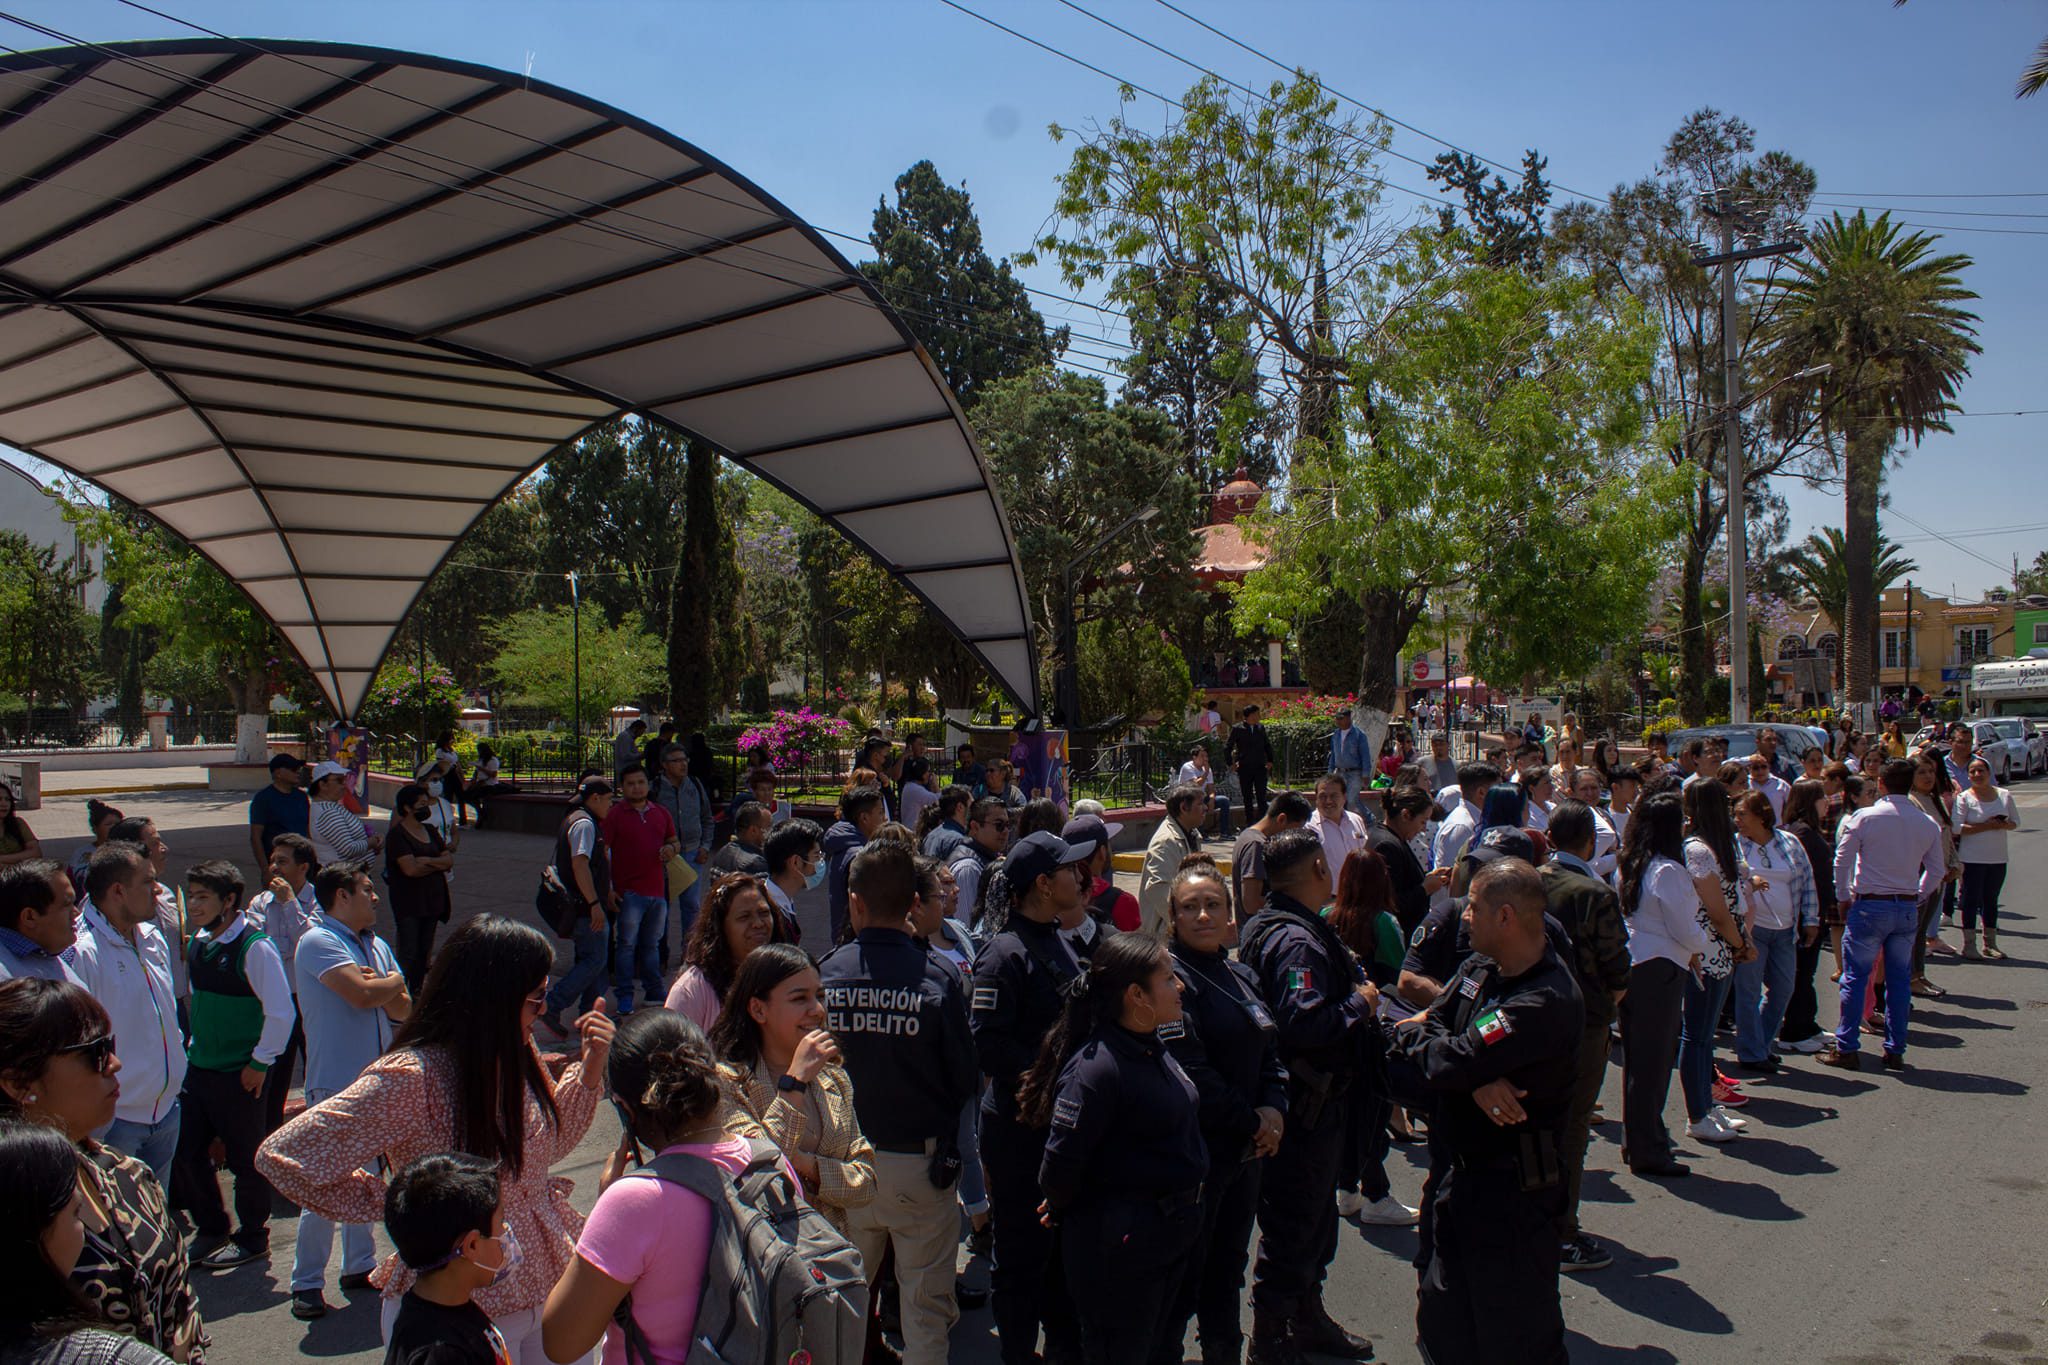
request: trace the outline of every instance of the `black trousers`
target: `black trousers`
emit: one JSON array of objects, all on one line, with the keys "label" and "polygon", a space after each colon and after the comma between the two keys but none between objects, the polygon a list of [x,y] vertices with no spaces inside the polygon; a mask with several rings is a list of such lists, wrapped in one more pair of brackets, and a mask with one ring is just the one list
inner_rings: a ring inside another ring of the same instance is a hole
[{"label": "black trousers", "polygon": [[[1154,1358],[1168,1332],[1181,1321],[1174,1312],[1179,1290],[1200,1234],[1203,1212],[1200,1201],[1192,1199],[1170,1212],[1153,1201],[1107,1198],[1078,1201],[1063,1212],[1058,1229],[1060,1260],[1080,1330],[1081,1358],[1090,1365],[1138,1365]],[[1174,1360],[1181,1342],[1174,1340]]]},{"label": "black trousers", "polygon": [[410,994],[417,998],[431,959],[434,941],[439,925],[438,919],[425,916],[397,916],[395,955]]},{"label": "black trousers", "polygon": [[1240,766],[1238,770],[1240,792],[1245,804],[1246,824],[1262,818],[1270,799],[1269,772],[1266,768],[1250,769]]},{"label": "black trousers", "polygon": [[1258,1217],[1260,1238],[1254,1267],[1252,1301],[1259,1314],[1289,1318],[1303,1303],[1320,1298],[1323,1282],[1337,1245],[1338,1217],[1333,1199],[1346,1136],[1342,1095],[1325,1104],[1314,1128],[1300,1122],[1305,1091],[1296,1085],[1290,1096],[1290,1116],[1279,1147],[1262,1177]]},{"label": "black trousers", "polygon": [[295,1068],[304,1051],[304,1034],[301,1020],[297,1017],[295,996],[295,1017],[287,1043],[268,1073],[263,1092],[265,1135],[274,1132],[281,1126],[288,1095],[293,1083]]},{"label": "black trousers", "polygon": [[1257,1215],[1264,1160],[1211,1168],[1204,1187],[1201,1231],[1189,1255],[1174,1304],[1152,1358],[1153,1365],[1180,1365],[1187,1325],[1191,1319],[1198,1321],[1201,1346],[1205,1357],[1232,1357],[1241,1353],[1243,1338],[1241,1323],[1242,1293]]},{"label": "black trousers", "polygon": [[199,1234],[209,1237],[227,1236],[231,1229],[209,1150],[216,1137],[224,1144],[227,1167],[234,1177],[235,1242],[257,1251],[268,1249],[272,1188],[255,1166],[256,1151],[265,1136],[262,1091],[253,1094],[242,1088],[240,1071],[215,1071],[195,1067],[188,1069],[181,1097],[182,1118],[172,1178]]},{"label": "black trousers", "polygon": [[1004,1365],[1030,1365],[1037,1360],[1038,1333],[1043,1325],[1048,1356],[1080,1357],[1081,1346],[1072,1300],[1058,1264],[1058,1244],[1051,1230],[1041,1225],[1038,1206],[1042,1199],[1039,1182],[1045,1135],[1012,1119],[983,1112],[980,1146],[989,1198],[994,1243],[991,1273],[992,1308]]},{"label": "black trousers", "polygon": [[1432,1365],[1560,1365],[1568,1360],[1558,1285],[1560,1249],[1554,1226],[1558,1192],[1528,1193],[1514,1170],[1451,1168],[1432,1171],[1433,1190],[1422,1212],[1423,1239],[1429,1253],[1418,1283],[1417,1330],[1423,1357]]},{"label": "black trousers", "polygon": [[1385,1168],[1385,1160],[1391,1148],[1391,1134],[1388,1126],[1393,1106],[1388,1096],[1364,1086],[1354,1086],[1342,1100],[1348,1131],[1341,1150],[1336,1182],[1336,1189],[1360,1192],[1367,1201],[1376,1201],[1389,1195],[1392,1189]]},{"label": "black trousers", "polygon": [[1796,950],[1794,983],[1786,1014],[1781,1024],[1778,1038],[1787,1043],[1803,1041],[1821,1032],[1818,1016],[1818,997],[1815,980],[1819,964],[1829,951],[1827,931],[1824,927],[1811,944],[1800,942]]},{"label": "black trousers", "polygon": [[1673,1142],[1663,1117],[1677,1055],[1688,970],[1666,959],[1654,959],[1632,966],[1628,991],[1620,1006],[1624,1052],[1624,1154],[1634,1162],[1652,1164],[1670,1160]]},{"label": "black trousers", "polygon": [[1560,1149],[1560,1164],[1563,1169],[1563,1208],[1556,1225],[1560,1241],[1568,1241],[1580,1234],[1578,1211],[1593,1110],[1599,1098],[1610,1059],[1611,1043],[1607,1019],[1590,1020],[1581,1033],[1578,1055],[1578,1069],[1566,1126]]}]

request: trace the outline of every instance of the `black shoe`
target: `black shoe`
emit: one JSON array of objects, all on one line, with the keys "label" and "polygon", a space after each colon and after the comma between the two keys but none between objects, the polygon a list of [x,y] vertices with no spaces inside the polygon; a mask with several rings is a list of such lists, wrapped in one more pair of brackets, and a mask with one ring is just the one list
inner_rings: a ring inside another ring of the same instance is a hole
[{"label": "black shoe", "polygon": [[989,1302],[990,1292],[987,1287],[970,1287],[962,1277],[956,1277],[955,1288],[956,1303],[961,1310],[969,1311],[981,1308]]},{"label": "black shoe", "polygon": [[1903,1053],[1888,1050],[1883,1053],[1882,1065],[1885,1070],[1892,1071],[1902,1071],[1906,1069],[1906,1065]]},{"label": "black shoe", "polygon": [[1219,1344],[1201,1343],[1201,1357],[1202,1365],[1245,1365],[1244,1343],[1241,1338],[1231,1342]]},{"label": "black shoe", "polygon": [[196,1260],[196,1268],[209,1271],[222,1271],[232,1269],[262,1258],[267,1255],[267,1248],[252,1249],[232,1240],[224,1242]]},{"label": "black shoe", "polygon": [[1630,1163],[1630,1168],[1634,1174],[1645,1177],[1674,1179],[1688,1177],[1691,1173],[1690,1167],[1678,1161],[1668,1158],[1663,1160],[1654,1162]]},{"label": "black shoe", "polygon": [[1768,1056],[1764,1059],[1752,1061],[1738,1059],[1737,1064],[1738,1070],[1768,1074],[1778,1073],[1783,1069],[1781,1060],[1774,1056]]},{"label": "black shoe", "polygon": [[1571,1241],[1561,1244],[1560,1271],[1564,1273],[1580,1273],[1606,1268],[1613,1263],[1613,1257],[1600,1243],[1581,1233]]},{"label": "black shoe", "polygon": [[1249,1344],[1247,1365],[1308,1365],[1301,1347],[1289,1336],[1260,1336],[1255,1332]]},{"label": "black shoe", "polygon": [[345,1273],[339,1277],[338,1286],[344,1292],[353,1292],[371,1288],[371,1272],[359,1272]]},{"label": "black shoe", "polygon": [[1318,1298],[1304,1304],[1305,1310],[1295,1332],[1296,1342],[1302,1350],[1345,1360],[1364,1362],[1374,1359],[1374,1347],[1370,1340],[1351,1332],[1333,1319]]},{"label": "black shoe", "polygon": [[304,1321],[309,1321],[322,1317],[329,1311],[329,1307],[319,1289],[292,1292],[291,1297],[290,1312],[294,1318]]},{"label": "black shoe", "polygon": [[986,1258],[992,1254],[993,1243],[992,1222],[977,1228],[971,1229],[966,1239],[966,1246],[971,1256]]}]

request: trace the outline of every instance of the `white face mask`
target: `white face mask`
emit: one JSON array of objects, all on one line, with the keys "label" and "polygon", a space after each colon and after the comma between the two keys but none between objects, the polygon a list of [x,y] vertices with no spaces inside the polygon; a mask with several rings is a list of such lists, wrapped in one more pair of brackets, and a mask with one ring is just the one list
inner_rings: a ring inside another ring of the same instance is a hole
[{"label": "white face mask", "polygon": [[443,784],[438,781],[432,781],[427,784],[427,790],[430,795],[438,797],[442,794],[443,788]]}]

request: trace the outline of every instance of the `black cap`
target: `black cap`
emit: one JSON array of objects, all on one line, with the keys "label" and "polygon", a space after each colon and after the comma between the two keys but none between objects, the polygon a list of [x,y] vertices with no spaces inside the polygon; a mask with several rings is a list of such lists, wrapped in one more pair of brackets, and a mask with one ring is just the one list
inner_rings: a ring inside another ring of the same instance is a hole
[{"label": "black cap", "polygon": [[270,758],[268,766],[272,773],[287,769],[295,771],[305,767],[304,762],[298,757],[289,753],[279,753]]},{"label": "black cap", "polygon": [[1518,858],[1533,865],[1538,861],[1535,843],[1526,831],[1503,825],[1487,829],[1467,854],[1476,868],[1506,858]]},{"label": "black cap", "polygon": [[1017,842],[1008,855],[1006,865],[1007,876],[1012,886],[1028,890],[1040,877],[1054,873],[1060,867],[1084,861],[1093,855],[1093,844],[1071,845],[1048,831],[1041,831],[1027,836]]}]

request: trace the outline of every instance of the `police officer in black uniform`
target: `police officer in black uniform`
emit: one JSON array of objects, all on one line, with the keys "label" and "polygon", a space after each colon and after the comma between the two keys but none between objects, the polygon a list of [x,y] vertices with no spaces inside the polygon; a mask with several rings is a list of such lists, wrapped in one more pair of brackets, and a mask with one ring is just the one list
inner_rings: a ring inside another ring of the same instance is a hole
[{"label": "police officer in black uniform", "polygon": [[855,938],[826,956],[819,968],[831,1032],[852,1080],[859,1127],[875,1148],[875,1199],[849,1213],[851,1234],[873,1283],[889,1249],[894,1253],[906,1357],[915,1365],[942,1365],[958,1310],[954,1295],[959,1203],[953,1189],[960,1172],[958,1133],[961,1112],[978,1087],[979,1075],[963,978],[954,964],[915,941],[907,921],[918,883],[915,861],[907,847],[875,841],[856,854],[849,871],[849,906]]},{"label": "police officer in black uniform", "polygon": [[1056,1224],[1061,1268],[1077,1312],[1084,1359],[1090,1365],[1145,1365],[1178,1323],[1172,1305],[1200,1230],[1203,1180],[1209,1158],[1199,1127],[1196,1087],[1161,1042],[1158,1030],[1180,1021],[1180,988],[1164,946],[1148,935],[1120,935],[1101,944],[1020,1091],[1020,1108],[1027,1122],[1049,1125],[1040,1175],[1046,1214]]},{"label": "police officer in black uniform", "polygon": [[[1474,950],[1465,913],[1470,879],[1488,862],[1509,856],[1533,864],[1536,858],[1535,845],[1525,831],[1508,826],[1489,827],[1459,861],[1452,884],[1453,900],[1431,909],[1411,935],[1397,983],[1397,995],[1420,1009],[1430,1004]],[[1574,951],[1564,927],[1548,915],[1543,919],[1546,933],[1558,955],[1570,962]]]},{"label": "police officer in black uniform", "polygon": [[1021,1120],[1016,1099],[1019,1084],[1063,1010],[1067,985],[1080,973],[1080,965],[1059,934],[1061,917],[1073,918],[1084,902],[1090,847],[1075,848],[1047,831],[1020,838],[1009,854],[1006,879],[1013,899],[1006,925],[977,956],[971,999],[972,1029],[981,1071],[990,1083],[982,1102],[981,1154],[989,1192],[994,1245],[991,1291],[1004,1365],[1034,1365],[1041,1323],[1045,1329],[1047,1362],[1078,1362],[1081,1346],[1070,1300],[1054,1262],[1054,1239],[1040,1221],[1039,1177],[1046,1132]]},{"label": "police officer in black uniform", "polygon": [[1161,1024],[1157,1032],[1194,1084],[1200,1100],[1200,1127],[1210,1158],[1204,1183],[1202,1227],[1153,1365],[1179,1365],[1188,1320],[1198,1318],[1204,1365],[1238,1365],[1242,1361],[1241,1298],[1264,1161],[1278,1148],[1285,1127],[1287,1074],[1278,1057],[1278,1032],[1260,997],[1258,981],[1250,969],[1225,957],[1232,919],[1230,885],[1213,860],[1201,854],[1185,860],[1169,891],[1170,950],[1182,990],[1182,1021]]},{"label": "police officer in black uniform", "polygon": [[1278,1029],[1279,1055],[1289,1074],[1288,1116],[1279,1146],[1262,1179],[1259,1212],[1260,1239],[1254,1271],[1252,1365],[1298,1365],[1308,1352],[1350,1360],[1371,1360],[1372,1344],[1335,1323],[1322,1302],[1322,1285],[1337,1244],[1336,1180],[1346,1130],[1342,1102],[1346,1092],[1376,1066],[1381,1037],[1375,1017],[1378,992],[1366,981],[1354,957],[1318,912],[1330,896],[1331,878],[1318,834],[1304,828],[1275,835],[1266,845],[1267,902],[1242,930],[1240,956],[1257,978],[1262,998]]},{"label": "police officer in black uniform", "polygon": [[1535,869],[1521,859],[1499,858],[1480,868],[1471,884],[1466,913],[1473,951],[1423,1016],[1394,1027],[1394,1071],[1434,1099],[1430,1133],[1431,1170],[1424,1191],[1420,1236],[1417,1326],[1424,1357],[1433,1365],[1559,1365],[1567,1360],[1557,1282],[1560,1252],[1554,1221],[1562,1209],[1565,1189],[1560,1155],[1575,1079],[1584,1008],[1575,975],[1550,942],[1544,927],[1545,888]]}]

